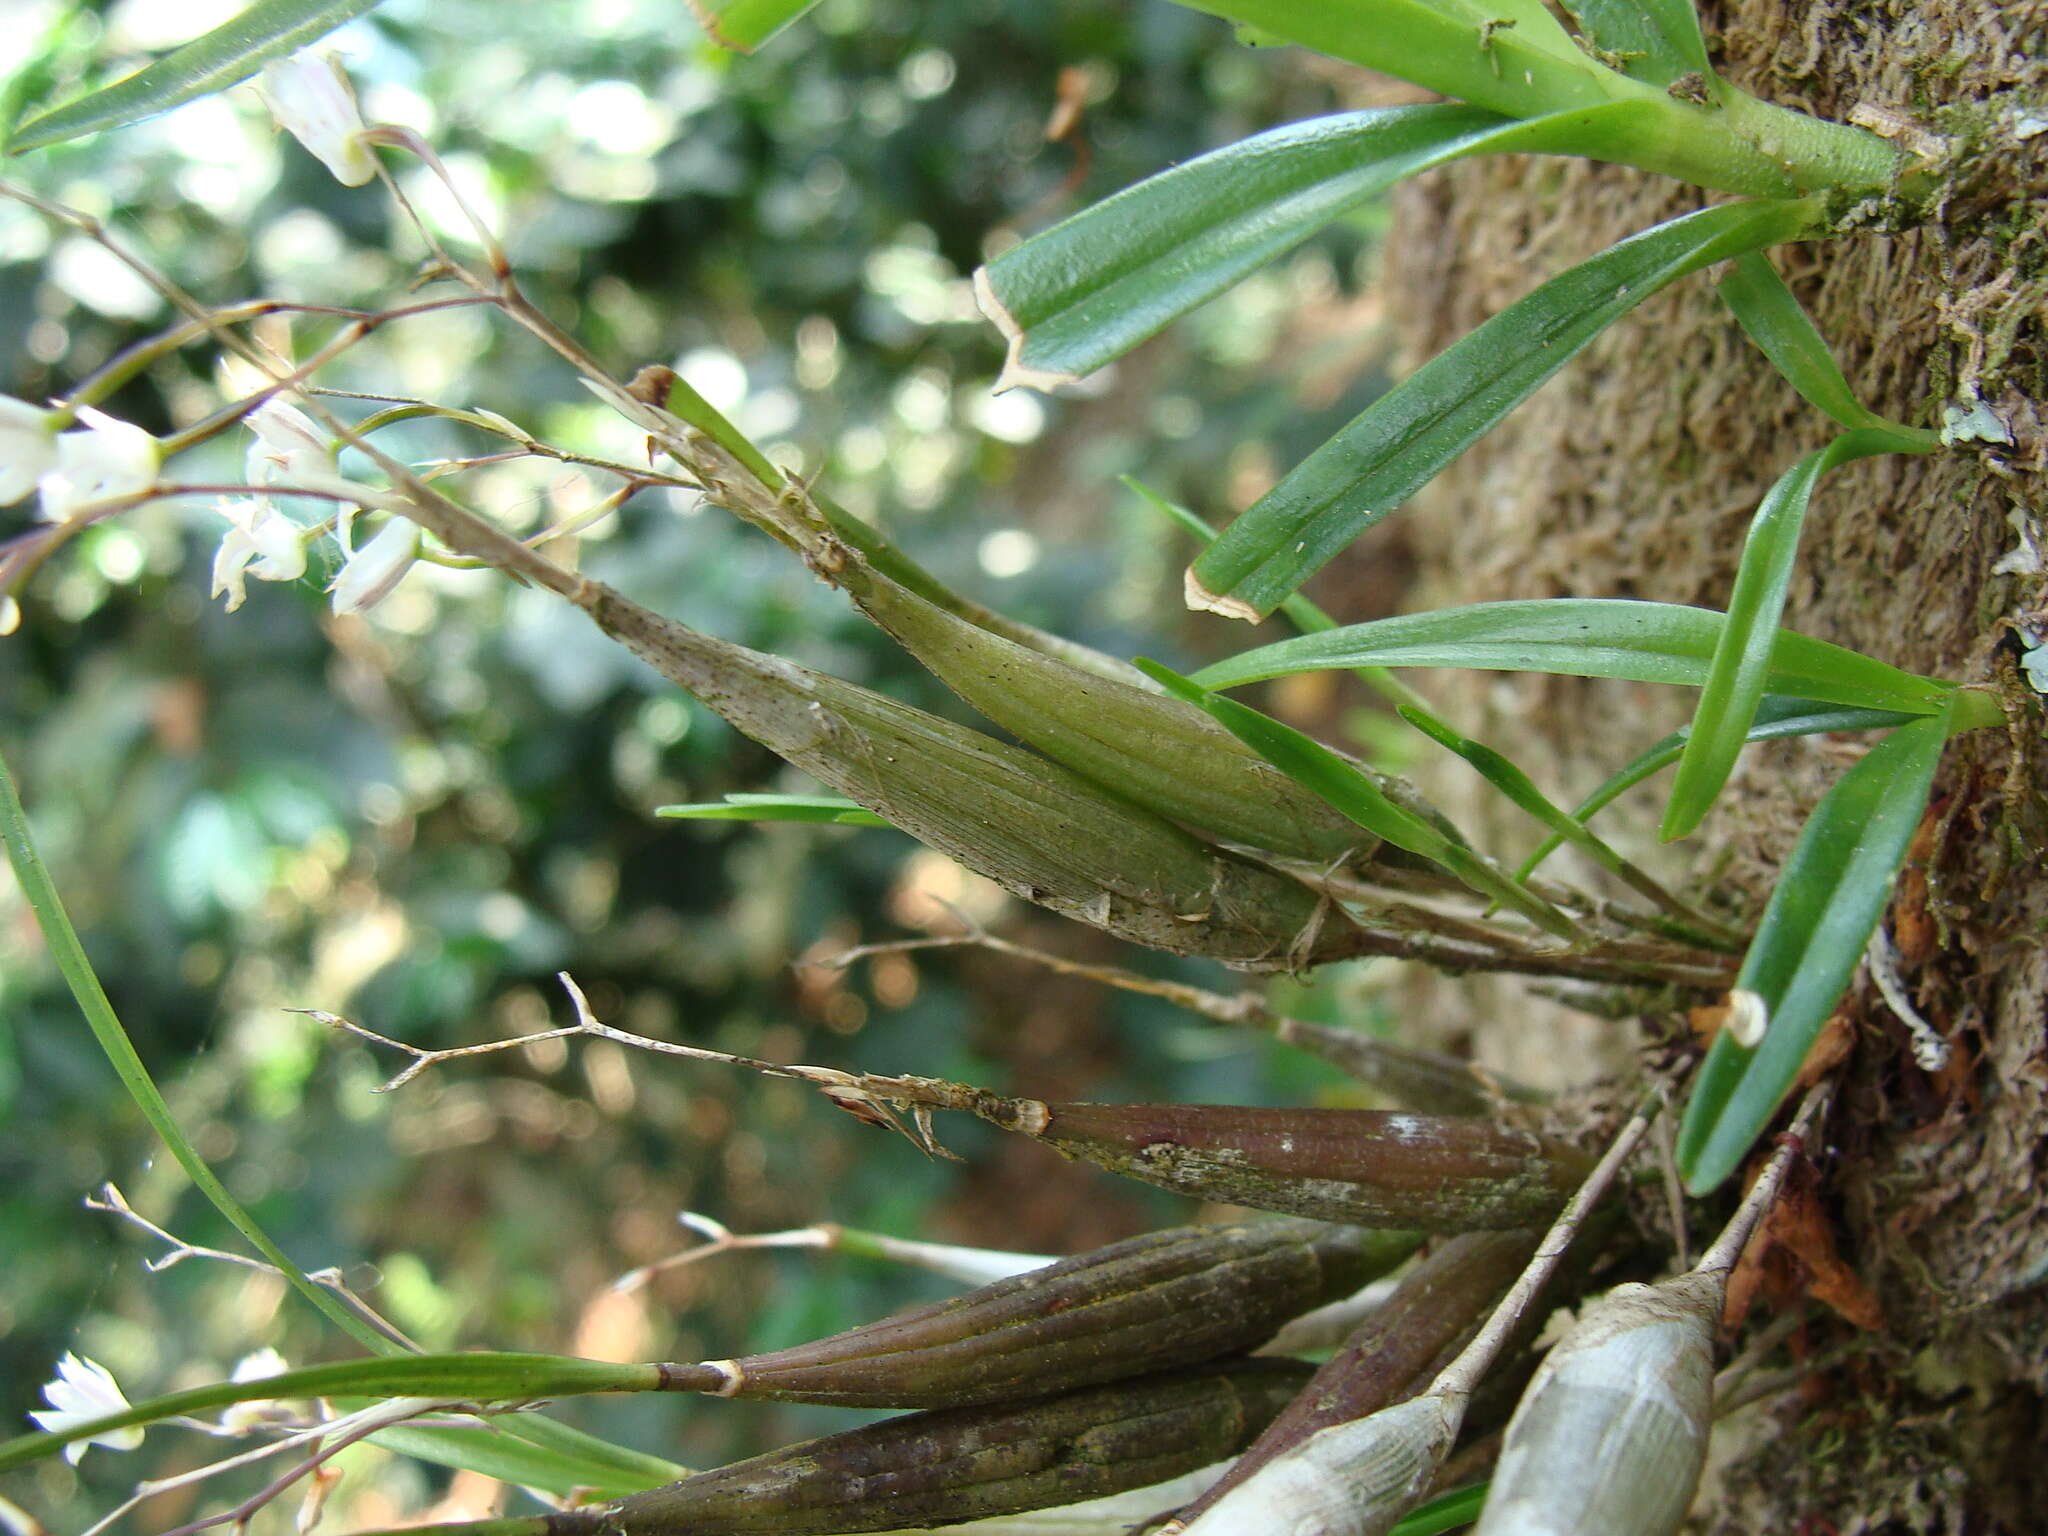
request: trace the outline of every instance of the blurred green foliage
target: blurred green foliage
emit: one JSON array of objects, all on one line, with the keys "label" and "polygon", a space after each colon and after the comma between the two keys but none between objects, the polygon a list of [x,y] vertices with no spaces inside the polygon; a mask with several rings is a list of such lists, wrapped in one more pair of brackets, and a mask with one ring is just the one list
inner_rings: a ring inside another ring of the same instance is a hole
[{"label": "blurred green foliage", "polygon": [[[795,1089],[575,1041],[449,1064],[387,1099],[369,1091],[403,1064],[283,1009],[326,1007],[424,1047],[474,1043],[568,1021],[553,972],[571,969],[609,1023],[758,1055],[968,1078],[1056,1096],[1304,1101],[1346,1092],[1324,1070],[1197,1025],[1161,1004],[1049,979],[987,955],[939,952],[838,973],[790,965],[927,919],[919,889],[979,901],[895,832],[655,822],[656,804],[803,785],[551,599],[480,572],[426,571],[364,621],[329,619],[316,570],[298,587],[260,586],[232,617],[205,595],[219,519],[197,495],[96,528],[40,573],[0,654],[0,730],[44,848],[119,1012],[201,1150],[299,1261],[342,1271],[420,1342],[679,1358],[771,1347],[879,1315],[937,1282],[797,1254],[673,1270],[636,1301],[607,1291],[611,1277],[688,1245],[672,1215],[702,1208],[741,1232],[820,1220],[1018,1248],[1072,1248],[1185,1214],[1170,1198],[1111,1187],[973,1127],[944,1129],[966,1168],[932,1164]],[[750,60],[708,47],[677,0],[395,0],[337,36],[372,117],[417,127],[507,238],[529,294],[618,372],[670,361],[777,455],[802,464],[948,580],[1020,617],[1122,653],[1201,648],[1194,634],[1160,637],[1185,551],[1114,487],[1127,471],[1212,514],[1345,419],[1377,384],[1364,298],[1374,219],[1339,227],[1069,399],[988,395],[1002,355],[966,280],[986,252],[1158,167],[1333,102],[1332,83],[1165,2],[832,0]],[[261,1343],[308,1362],[338,1346],[272,1277],[207,1260],[145,1274],[162,1245],[78,1202],[105,1180],[186,1241],[235,1247],[124,1103],[0,872],[0,1414],[17,1426],[65,1347],[105,1361],[135,1395],[216,1377]],[[422,253],[375,189],[342,189],[237,90],[130,129],[27,155],[6,174],[89,213],[199,296],[382,306],[404,289]],[[698,627],[945,707],[937,688],[783,552],[721,513],[650,493],[584,537],[584,568]],[[561,446],[633,458],[633,436],[529,338],[473,310],[397,323],[321,376],[325,385],[497,410]],[[159,299],[91,242],[0,200],[0,393],[49,396],[171,318]],[[217,19],[218,6],[14,0],[0,45],[0,103],[17,116],[67,98]],[[699,1465],[841,1422],[825,1409],[637,1401],[577,1404],[578,1423]],[[191,1464],[173,1431],[136,1456],[48,1464],[0,1491],[53,1519],[106,1508],[135,1477]],[[474,503],[525,533],[608,490],[588,471],[523,459],[465,476]],[[155,367],[106,406],[156,432],[198,420],[221,399],[212,351],[194,346]],[[1010,911],[1011,931],[1067,952],[1168,971],[1051,919]],[[438,1475],[383,1461],[362,1517],[428,1500]],[[488,450],[443,423],[409,422],[388,437],[416,461]],[[1043,139],[1062,73],[1087,108],[1073,140]],[[1359,1022],[1350,982],[1335,978],[1290,1006]],[[408,168],[400,178],[451,240],[462,232],[433,185]],[[265,334],[303,356],[324,330],[305,322]],[[237,480],[242,443],[221,439],[205,472]],[[28,525],[27,506],[0,510],[0,540]],[[197,1512],[167,1503],[146,1513],[155,1529]]]}]

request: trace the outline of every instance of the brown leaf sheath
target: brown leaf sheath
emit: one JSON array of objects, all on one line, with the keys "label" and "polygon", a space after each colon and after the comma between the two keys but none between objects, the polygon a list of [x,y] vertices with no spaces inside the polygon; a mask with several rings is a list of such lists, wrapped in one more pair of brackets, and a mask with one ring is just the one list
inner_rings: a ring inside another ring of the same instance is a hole
[{"label": "brown leaf sheath", "polygon": [[816,1342],[736,1360],[662,1367],[664,1389],[870,1407],[953,1407],[1025,1399],[1252,1350],[1293,1316],[1349,1293],[1403,1261],[1422,1242],[1420,1233],[1377,1233],[1296,1219],[1174,1229],[1141,1236]]},{"label": "brown leaf sheath", "polygon": [[1224,1493],[1285,1450],[1328,1426],[1360,1418],[1421,1391],[1447,1357],[1460,1347],[1534,1254],[1540,1233],[1532,1230],[1464,1234],[1446,1241],[1403,1279],[1393,1296],[1361,1325],[1215,1487],[1178,1514],[1189,1525]]},{"label": "brown leaf sheath", "polygon": [[1198,1197],[1329,1221],[1441,1231],[1512,1228],[1542,1222],[1561,1208],[1592,1163],[1570,1145],[1477,1118],[1429,1116],[1382,1111],[1181,1105],[1021,1104],[1044,1111],[1011,1116],[1012,1125],[1074,1156],[1131,1177]]},{"label": "brown leaf sheath", "polygon": [[963,1408],[904,1415],[760,1456],[616,1502],[547,1516],[549,1536],[815,1536],[939,1525],[1087,1500],[1166,1480],[1226,1458],[1254,1439],[1312,1374],[1297,1362],[1236,1361],[1085,1389],[1021,1405]]}]

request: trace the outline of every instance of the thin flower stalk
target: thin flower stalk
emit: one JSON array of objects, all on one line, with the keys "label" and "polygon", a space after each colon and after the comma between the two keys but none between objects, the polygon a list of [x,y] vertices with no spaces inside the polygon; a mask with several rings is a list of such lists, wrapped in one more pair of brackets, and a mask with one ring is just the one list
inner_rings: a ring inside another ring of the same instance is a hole
[{"label": "thin flower stalk", "polygon": [[678,1222],[707,1240],[703,1245],[624,1274],[612,1284],[615,1291],[634,1291],[646,1285],[656,1274],[725,1253],[766,1248],[793,1248],[843,1252],[921,1268],[976,1286],[986,1285],[1058,1263],[1052,1256],[1009,1252],[897,1238],[890,1235],[827,1223],[772,1233],[736,1234],[712,1217],[688,1211],[679,1213]]},{"label": "thin flower stalk", "polygon": [[1171,979],[1150,977],[1118,967],[1080,962],[1001,938],[949,906],[964,933],[860,945],[820,962],[839,968],[876,955],[970,946],[1029,961],[1060,974],[1085,978],[1122,990],[1162,998],[1219,1023],[1259,1029],[1322,1060],[1390,1097],[1400,1107],[1426,1114],[1459,1116],[1493,1114],[1503,1102],[1538,1103],[1545,1097],[1539,1091],[1466,1060],[1399,1041],[1380,1039],[1355,1029],[1327,1025],[1278,1013],[1255,991],[1227,995]]}]

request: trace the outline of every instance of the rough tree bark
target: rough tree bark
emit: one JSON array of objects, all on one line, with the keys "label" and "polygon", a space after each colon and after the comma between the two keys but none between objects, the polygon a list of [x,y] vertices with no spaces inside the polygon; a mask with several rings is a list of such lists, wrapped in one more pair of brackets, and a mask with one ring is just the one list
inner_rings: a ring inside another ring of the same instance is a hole
[{"label": "rough tree bark", "polygon": [[[1954,1041],[1956,1066],[1934,1078],[1914,1067],[1899,1025],[1860,977],[1843,1004],[1858,1044],[1829,1140],[1841,1151],[1826,1197],[1845,1255],[1874,1291],[1885,1321],[1861,1353],[1750,1429],[1751,1450],[1716,1485],[1703,1530],[2039,1531],[2048,1502],[2048,1289],[2048,1029],[2048,871],[2040,699],[2027,699],[2010,741],[1985,731],[1953,745],[1890,920],[1920,1010]],[[1921,671],[2015,688],[2011,618],[2048,606],[2041,561],[2048,378],[2048,136],[2014,106],[2048,106],[2048,7],[2039,0],[1726,0],[1704,16],[1727,75],[1764,98],[1946,142],[1960,163],[1954,195],[1926,227],[1774,252],[1867,404],[1911,422],[1938,423],[1944,402],[1982,397],[2015,439],[1992,452],[1867,460],[1827,479],[1813,507],[1789,608],[1790,625]],[[1626,596],[1711,605],[1725,602],[1745,522],[1769,482],[1831,430],[1763,361],[1698,277],[1621,323],[1432,488],[1407,523],[1423,572],[1411,606],[1526,596]],[[1701,204],[1700,193],[1622,169],[1561,160],[1471,162],[1404,190],[1388,254],[1389,308],[1413,357],[1434,352],[1546,276],[1645,226]],[[1454,684],[1463,718],[1555,784],[1577,794],[1684,717],[1676,691],[1485,674]],[[1808,808],[1867,742],[1827,738],[1751,751],[1720,812],[1676,853],[1686,877],[1756,908]],[[1480,999],[1466,985],[1458,1013],[1488,1019],[1482,1054],[1581,1083],[1673,1029],[1668,1017],[1630,1027],[1587,1022],[1487,983]],[[1635,843],[1653,841],[1652,792],[1637,793]],[[1479,831],[1489,816],[1476,796],[1461,810]]]}]

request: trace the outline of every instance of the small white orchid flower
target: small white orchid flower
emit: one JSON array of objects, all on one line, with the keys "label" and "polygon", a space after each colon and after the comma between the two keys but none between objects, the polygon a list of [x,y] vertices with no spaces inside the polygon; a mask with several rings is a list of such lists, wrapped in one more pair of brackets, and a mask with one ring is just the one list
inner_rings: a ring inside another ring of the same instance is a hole
[{"label": "small white orchid flower", "polygon": [[87,406],[77,412],[85,427],[59,434],[55,439],[56,467],[41,477],[39,518],[51,522],[66,522],[80,507],[106,499],[146,491],[155,483],[161,460],[161,444],[142,429]]},{"label": "small white orchid flower", "polygon": [[[110,1372],[90,1359],[68,1353],[59,1361],[57,1377],[42,1388],[49,1409],[31,1411],[29,1415],[44,1431],[60,1434],[78,1425],[131,1407]],[[70,1443],[63,1452],[66,1460],[75,1465],[90,1445],[97,1444],[119,1452],[135,1449],[143,1443],[144,1432],[141,1426],[131,1426]]]},{"label": "small white orchid flower", "polygon": [[52,472],[57,465],[56,432],[50,413],[15,398],[0,395],[0,506],[9,505],[25,496],[46,475]]},{"label": "small white orchid flower", "polygon": [[346,560],[331,588],[333,613],[340,615],[364,611],[386,598],[417,560],[420,540],[418,527],[403,517],[394,517],[384,528]]},{"label": "small white orchid flower", "polygon": [[231,525],[214,557],[211,596],[227,596],[226,611],[233,612],[245,602],[245,581],[250,575],[265,581],[296,581],[306,570],[305,531],[263,500],[251,498],[220,503],[216,509]]},{"label": "small white orchid flower", "polygon": [[[224,1410],[219,1421],[220,1428],[227,1433],[242,1435],[267,1422],[276,1415],[275,1399],[254,1399],[231,1405]],[[243,1357],[232,1370],[231,1380],[238,1383],[264,1379],[284,1373],[289,1366],[277,1350],[267,1346]]]},{"label": "small white orchid flower", "polygon": [[366,130],[351,87],[337,59],[330,54],[302,53],[264,65],[257,87],[279,125],[322,161],[343,185],[358,186],[371,181],[376,173],[376,161],[361,140]]},{"label": "small white orchid flower", "polygon": [[247,458],[247,477],[252,484],[295,483],[317,478],[332,479],[338,473],[327,435],[303,412],[280,400],[270,399],[250,413],[244,422],[257,436]]}]

